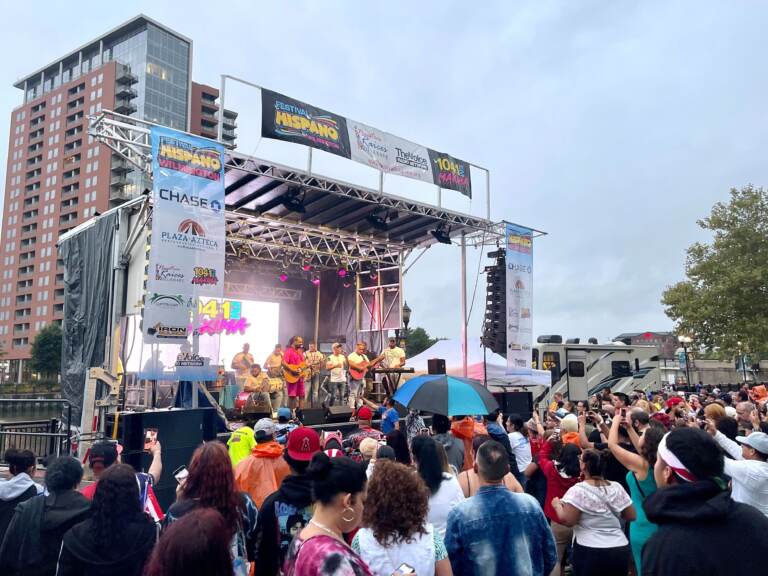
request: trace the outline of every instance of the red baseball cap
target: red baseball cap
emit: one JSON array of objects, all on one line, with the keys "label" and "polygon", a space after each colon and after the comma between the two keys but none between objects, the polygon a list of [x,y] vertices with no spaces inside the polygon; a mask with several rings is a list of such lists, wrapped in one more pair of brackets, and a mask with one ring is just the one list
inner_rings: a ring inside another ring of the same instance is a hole
[{"label": "red baseball cap", "polygon": [[667,407],[671,408],[683,402],[683,399],[678,396],[674,396],[674,397],[669,398],[666,403]]},{"label": "red baseball cap", "polygon": [[357,410],[357,420],[366,420],[371,421],[373,414],[370,408],[366,406],[363,406]]},{"label": "red baseball cap", "polygon": [[288,455],[295,460],[300,461],[307,461],[311,460],[314,454],[320,451],[320,438],[316,431],[311,428],[301,427],[294,430],[289,434],[286,447]]}]

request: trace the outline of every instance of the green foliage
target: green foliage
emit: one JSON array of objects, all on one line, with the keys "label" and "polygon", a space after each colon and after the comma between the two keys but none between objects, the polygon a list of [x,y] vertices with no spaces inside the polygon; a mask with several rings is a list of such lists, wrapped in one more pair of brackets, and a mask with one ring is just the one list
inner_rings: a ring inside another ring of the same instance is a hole
[{"label": "green foliage", "polygon": [[35,372],[49,376],[61,373],[61,358],[62,334],[61,327],[56,324],[49,324],[38,332],[32,344],[31,356],[31,369]]},{"label": "green foliage", "polygon": [[438,338],[432,338],[421,326],[413,329],[408,328],[406,339],[406,356],[410,358],[419,354],[430,347],[440,339]]},{"label": "green foliage", "polygon": [[718,348],[720,354],[733,356],[738,353],[738,341],[742,342],[742,351],[764,356],[768,350],[768,192],[750,185],[739,189],[731,189],[729,203],[716,203],[709,217],[697,222],[700,227],[711,232],[713,236],[711,243],[696,243],[687,249],[686,274],[688,279],[666,288],[661,299],[667,315],[675,321],[678,333],[691,335],[694,339],[693,345],[711,350]]}]

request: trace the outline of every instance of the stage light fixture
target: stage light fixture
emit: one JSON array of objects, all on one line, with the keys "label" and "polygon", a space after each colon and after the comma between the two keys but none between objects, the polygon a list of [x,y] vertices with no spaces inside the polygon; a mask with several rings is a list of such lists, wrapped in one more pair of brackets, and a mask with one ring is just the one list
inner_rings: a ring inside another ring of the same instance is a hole
[{"label": "stage light fixture", "polygon": [[292,189],[283,196],[281,200],[282,204],[287,210],[298,213],[305,213],[306,211],[304,204],[305,196],[305,192],[300,192],[299,189]]},{"label": "stage light fixture", "polygon": [[320,277],[317,275],[313,275],[311,279],[311,283],[315,286],[319,286],[320,284]]},{"label": "stage light fixture", "polygon": [[370,276],[371,280],[376,281],[378,278],[378,271],[374,268],[372,268],[370,272]]},{"label": "stage light fixture", "polygon": [[278,277],[278,279],[282,282],[286,282],[288,278],[288,277],[287,273],[283,272],[282,271]]},{"label": "stage light fixture", "polygon": [[389,229],[388,223],[388,219],[389,215],[388,211],[384,211],[383,213],[379,211],[375,211],[366,217],[367,222],[371,225],[371,227],[377,230],[385,232]]},{"label": "stage light fixture", "polygon": [[312,268],[310,264],[308,263],[304,263],[302,266],[302,270],[306,272],[309,272]]},{"label": "stage light fixture", "polygon": [[446,244],[450,245],[452,242],[450,236],[451,229],[448,227],[446,227],[444,223],[441,223],[436,229],[431,231],[431,233],[436,240],[440,243]]},{"label": "stage light fixture", "polygon": [[338,277],[343,278],[344,278],[347,276],[348,272],[346,268],[342,267],[338,269],[337,273]]}]

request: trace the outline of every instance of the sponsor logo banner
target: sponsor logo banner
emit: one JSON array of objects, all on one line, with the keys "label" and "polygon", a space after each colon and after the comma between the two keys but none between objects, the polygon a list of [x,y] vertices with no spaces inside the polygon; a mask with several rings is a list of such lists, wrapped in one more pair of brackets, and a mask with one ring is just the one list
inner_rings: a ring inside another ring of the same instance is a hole
[{"label": "sponsor logo banner", "polygon": [[262,88],[262,136],[302,144],[350,159],[349,141],[345,118],[305,103]]},{"label": "sponsor logo banner", "polygon": [[347,120],[351,150],[351,159],[388,173],[394,174],[430,183],[434,182],[431,166],[429,152],[426,148],[352,120]]},{"label": "sponsor logo banner", "polygon": [[218,279],[223,278],[225,255],[224,174],[224,148],[220,144],[166,128],[153,127],[151,135],[153,159],[153,208],[150,262],[143,322],[144,330],[150,341],[161,339],[184,340],[193,334],[191,328],[200,296],[223,299],[223,285]]},{"label": "sponsor logo banner", "polygon": [[533,340],[532,315],[532,230],[507,223],[505,238],[506,242],[506,296],[507,308],[506,312],[507,332],[507,375],[531,375],[531,349]]},{"label": "sponsor logo banner", "polygon": [[262,136],[304,145],[342,156],[385,172],[435,184],[443,188],[455,190],[470,198],[472,194],[469,164],[450,155],[433,150],[369,126],[266,89],[262,89]]}]

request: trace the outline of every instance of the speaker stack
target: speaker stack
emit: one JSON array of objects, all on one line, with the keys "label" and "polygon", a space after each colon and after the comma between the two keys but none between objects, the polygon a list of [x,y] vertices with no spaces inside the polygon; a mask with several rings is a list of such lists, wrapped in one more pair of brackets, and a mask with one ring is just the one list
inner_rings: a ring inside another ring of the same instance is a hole
[{"label": "speaker stack", "polygon": [[435,358],[431,359],[428,359],[428,374],[433,375],[442,375],[446,374],[446,364],[445,359]]}]

